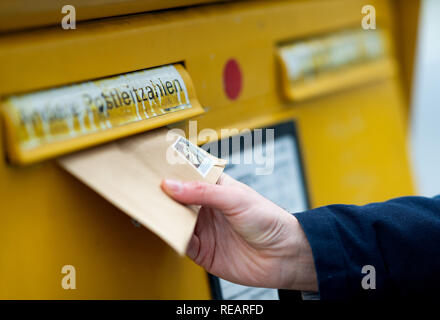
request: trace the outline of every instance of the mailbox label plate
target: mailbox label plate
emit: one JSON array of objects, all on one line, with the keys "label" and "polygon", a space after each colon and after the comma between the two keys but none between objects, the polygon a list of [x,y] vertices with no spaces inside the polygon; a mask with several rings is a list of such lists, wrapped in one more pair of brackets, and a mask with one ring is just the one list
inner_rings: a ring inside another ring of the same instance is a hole
[{"label": "mailbox label plate", "polygon": [[[152,124],[152,120],[174,113],[183,114],[185,110],[198,109],[200,114],[203,110],[195,97],[189,76],[181,65],[169,65],[161,67],[134,72],[100,80],[92,81],[34,93],[9,97],[5,102],[4,111],[6,118],[10,144],[12,144],[13,154],[19,161],[26,157],[26,153],[58,143],[58,151],[69,149],[69,145],[73,139],[93,134],[106,133],[96,140],[96,143],[142,131],[139,127],[148,128],[145,124]],[[117,132],[113,129],[130,126],[138,123],[130,129]],[[88,146],[87,141],[83,139],[83,145]],[[162,125],[172,122],[166,121]],[[64,147],[59,143],[64,142]]]}]

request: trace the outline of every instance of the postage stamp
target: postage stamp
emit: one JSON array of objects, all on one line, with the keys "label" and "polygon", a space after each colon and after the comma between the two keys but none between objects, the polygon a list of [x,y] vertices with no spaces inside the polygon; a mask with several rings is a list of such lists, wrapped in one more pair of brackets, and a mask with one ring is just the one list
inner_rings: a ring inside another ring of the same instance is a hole
[{"label": "postage stamp", "polygon": [[173,145],[173,147],[178,153],[180,155],[185,159],[204,177],[205,177],[210,170],[214,165],[214,161],[213,160],[206,151],[193,144],[188,140],[180,136]]}]

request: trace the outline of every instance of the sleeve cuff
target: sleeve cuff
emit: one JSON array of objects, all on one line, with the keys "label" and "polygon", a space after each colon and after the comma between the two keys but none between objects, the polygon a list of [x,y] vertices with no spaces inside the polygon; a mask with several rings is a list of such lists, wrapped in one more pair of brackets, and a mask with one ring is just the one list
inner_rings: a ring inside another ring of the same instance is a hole
[{"label": "sleeve cuff", "polygon": [[323,207],[295,214],[294,215],[298,220],[303,229],[311,247],[314,259],[317,274],[320,298],[322,300],[343,300],[348,299],[348,286],[347,277],[343,247],[335,226],[335,219],[332,212],[326,207]]}]

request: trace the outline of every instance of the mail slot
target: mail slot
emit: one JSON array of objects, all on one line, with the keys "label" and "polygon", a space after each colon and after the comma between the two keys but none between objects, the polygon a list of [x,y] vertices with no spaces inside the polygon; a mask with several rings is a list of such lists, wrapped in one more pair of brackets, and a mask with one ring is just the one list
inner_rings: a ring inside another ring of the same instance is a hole
[{"label": "mail slot", "polygon": [[177,64],[130,73],[49,90],[9,97],[5,100],[3,108],[6,125],[6,139],[8,143],[8,155],[12,162],[22,164],[43,159],[154,128],[200,114],[203,110],[196,97],[190,77],[182,65]]},{"label": "mail slot", "polygon": [[[255,177],[253,167],[231,163],[225,167],[227,173],[248,184],[292,212],[334,203],[362,204],[414,193],[406,151],[406,109],[408,100],[402,89],[401,72],[404,64],[396,51],[400,44],[394,28],[400,1],[372,0],[367,3],[376,7],[378,30],[361,30],[363,0],[257,1],[183,1],[161,2],[129,1],[134,5],[126,8],[121,1],[101,0],[99,9],[88,8],[78,0],[78,21],[74,30],[64,30],[57,19],[60,12],[57,1],[46,0],[47,10],[26,20],[21,18],[31,15],[20,1],[5,1],[11,15],[0,27],[0,89],[1,111],[0,135],[0,299],[146,299],[277,298],[277,292],[235,287],[229,283],[214,280],[188,258],[180,256],[168,244],[122,210],[129,200],[130,190],[135,190],[137,199],[145,199],[144,207],[163,198],[143,192],[145,186],[159,189],[159,181],[136,175],[132,163],[148,162],[147,156],[157,156],[124,144],[125,139],[138,139],[164,127],[176,129],[190,141],[191,134],[199,137],[198,146],[222,143],[235,136],[256,136],[260,130],[274,129],[274,140],[268,144],[275,151],[274,174]],[[123,186],[124,167],[136,184],[124,191],[124,205],[110,193],[99,193],[86,169],[74,176],[60,166],[60,157],[74,157],[91,152],[95,169],[106,159],[93,151],[117,144],[117,157],[125,150],[136,151],[131,162],[102,166],[107,171],[99,182],[108,188]],[[63,279],[72,267],[76,272],[76,287],[65,289]],[[244,156],[253,150],[239,147],[230,156]],[[108,182],[115,167],[119,168],[116,180]],[[192,146],[188,143],[176,151],[187,152]],[[334,60],[331,52],[336,52],[345,59]],[[173,216],[161,211],[163,221]],[[198,166],[187,169],[196,175]],[[184,253],[184,246],[179,246],[178,253]]]},{"label": "mail slot", "polygon": [[362,30],[344,30],[340,32],[335,32],[329,35],[313,37],[308,39],[279,45],[278,52],[282,76],[282,85],[284,96],[293,101],[298,101],[318,96],[326,93],[333,92],[374,81],[378,81],[393,75],[395,71],[395,61],[389,55],[389,40],[384,31],[375,30],[366,33]]}]

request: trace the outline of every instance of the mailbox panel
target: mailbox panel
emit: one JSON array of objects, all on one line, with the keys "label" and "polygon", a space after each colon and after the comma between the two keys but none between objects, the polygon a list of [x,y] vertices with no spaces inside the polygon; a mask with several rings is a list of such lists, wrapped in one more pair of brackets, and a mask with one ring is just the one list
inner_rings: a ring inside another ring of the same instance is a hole
[{"label": "mailbox panel", "polygon": [[[393,65],[394,72],[354,87],[332,90],[297,101],[286,99],[282,87],[282,71],[279,66],[278,53],[279,44],[313,38],[360,27],[362,5],[374,5],[383,30],[393,34],[393,1],[336,0],[332,1],[311,1],[241,1],[146,13],[78,23],[75,31],[62,30],[58,26],[0,35],[0,94],[2,98],[79,83],[181,62],[191,77],[199,101],[206,112],[190,119],[197,120],[197,129],[211,128],[220,133],[222,128],[254,129],[292,120],[296,123],[311,207],[335,203],[361,204],[414,193],[405,147],[404,100],[399,79],[399,65]],[[21,167],[15,166],[7,159],[6,128],[2,120],[0,146],[4,156],[0,164],[1,219],[0,230],[0,298],[7,299],[181,299],[211,298],[209,284],[205,271],[186,258],[181,258],[156,236],[135,224],[123,213],[58,167],[55,161],[42,159]],[[67,265],[75,266],[77,285],[75,291],[62,288],[62,268]],[[227,93],[226,67],[231,63],[240,76],[240,85],[233,96]],[[189,120],[174,119],[173,126],[189,130]],[[391,61],[396,58],[391,51],[385,55]],[[395,46],[391,37],[390,46]]]}]

